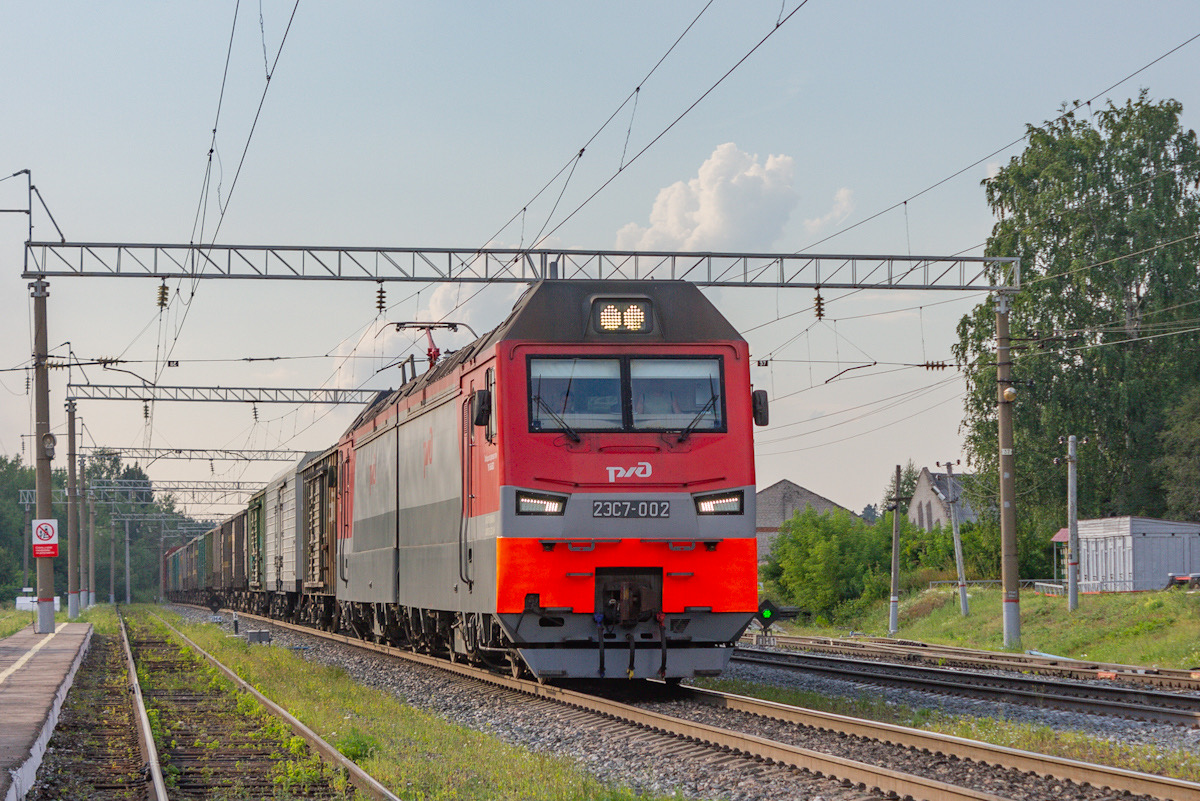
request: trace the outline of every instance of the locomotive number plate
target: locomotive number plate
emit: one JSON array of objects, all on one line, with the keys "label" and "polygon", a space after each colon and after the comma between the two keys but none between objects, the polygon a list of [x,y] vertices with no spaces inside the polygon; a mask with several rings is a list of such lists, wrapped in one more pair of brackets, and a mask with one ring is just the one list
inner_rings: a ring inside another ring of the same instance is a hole
[{"label": "locomotive number plate", "polygon": [[662,500],[616,501],[593,500],[593,518],[670,518],[670,501]]}]

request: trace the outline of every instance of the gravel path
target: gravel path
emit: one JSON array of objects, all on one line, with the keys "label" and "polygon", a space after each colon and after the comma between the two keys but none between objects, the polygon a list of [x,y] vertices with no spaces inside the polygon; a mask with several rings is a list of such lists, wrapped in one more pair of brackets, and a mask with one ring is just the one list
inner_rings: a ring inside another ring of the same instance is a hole
[{"label": "gravel path", "polygon": [[[458,724],[492,734],[509,743],[570,758],[600,780],[642,791],[669,794],[680,793],[688,797],[745,801],[790,798],[818,801],[851,801],[880,797],[786,768],[736,759],[719,766],[692,759],[667,759],[647,753],[644,744],[558,718],[543,705],[523,697],[480,692],[477,685],[465,685],[449,674],[271,626],[274,644],[295,649],[307,659],[343,668],[360,683],[394,693],[410,704]],[[1082,731],[1097,737],[1154,744],[1164,748],[1186,748],[1195,752],[1200,744],[1195,734],[1182,729],[1051,710],[1004,706],[1006,719]],[[768,667],[734,664],[727,675],[744,680],[792,687],[831,696],[877,697],[880,689]],[[936,708],[954,715],[993,716],[999,708],[993,703],[888,689],[888,702],[919,708]],[[770,737],[772,722],[723,710],[686,711],[666,705],[663,712],[747,730],[758,730]],[[196,609],[175,607],[186,619],[207,623],[213,616]],[[1094,794],[1061,794],[1057,797],[1100,797]],[[844,744],[821,749],[838,753]],[[230,616],[224,616],[223,625],[230,628]],[[810,741],[804,747],[819,747]]]}]

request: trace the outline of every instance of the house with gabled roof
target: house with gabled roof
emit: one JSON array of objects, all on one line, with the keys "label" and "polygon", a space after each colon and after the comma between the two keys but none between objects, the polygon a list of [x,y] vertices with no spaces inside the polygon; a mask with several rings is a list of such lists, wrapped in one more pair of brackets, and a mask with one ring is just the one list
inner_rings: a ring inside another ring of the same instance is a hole
[{"label": "house with gabled roof", "polygon": [[951,476],[946,473],[934,473],[924,466],[919,476],[908,507],[907,517],[910,524],[925,531],[931,531],[939,525],[947,529],[951,527],[950,504],[953,499],[958,499],[958,523],[978,521],[978,515],[963,492],[962,475]]},{"label": "house with gabled roof", "polygon": [[832,501],[798,485],[791,481],[784,479],[756,493],[756,525],[758,562],[763,563],[767,557],[783,523],[810,505],[817,513],[825,513],[837,510],[850,511]]}]

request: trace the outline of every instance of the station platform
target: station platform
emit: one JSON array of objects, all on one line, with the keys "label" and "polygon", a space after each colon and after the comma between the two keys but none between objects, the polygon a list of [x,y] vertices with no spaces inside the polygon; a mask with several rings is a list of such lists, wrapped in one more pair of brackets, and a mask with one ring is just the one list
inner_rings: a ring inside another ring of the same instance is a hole
[{"label": "station platform", "polygon": [[85,623],[57,623],[54,634],[35,634],[32,625],[0,641],[0,800],[17,801],[32,787],[47,744],[57,722],[63,702],[92,637],[92,625]]}]

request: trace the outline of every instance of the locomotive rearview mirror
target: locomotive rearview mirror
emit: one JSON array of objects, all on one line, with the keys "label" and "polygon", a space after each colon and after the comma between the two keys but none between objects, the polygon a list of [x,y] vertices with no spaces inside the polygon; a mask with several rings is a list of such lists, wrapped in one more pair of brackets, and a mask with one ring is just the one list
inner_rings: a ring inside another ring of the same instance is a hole
[{"label": "locomotive rearview mirror", "polygon": [[472,397],[472,410],[471,415],[474,426],[483,426],[487,424],[491,415],[492,399],[490,390],[484,389],[480,389],[475,391]]}]

